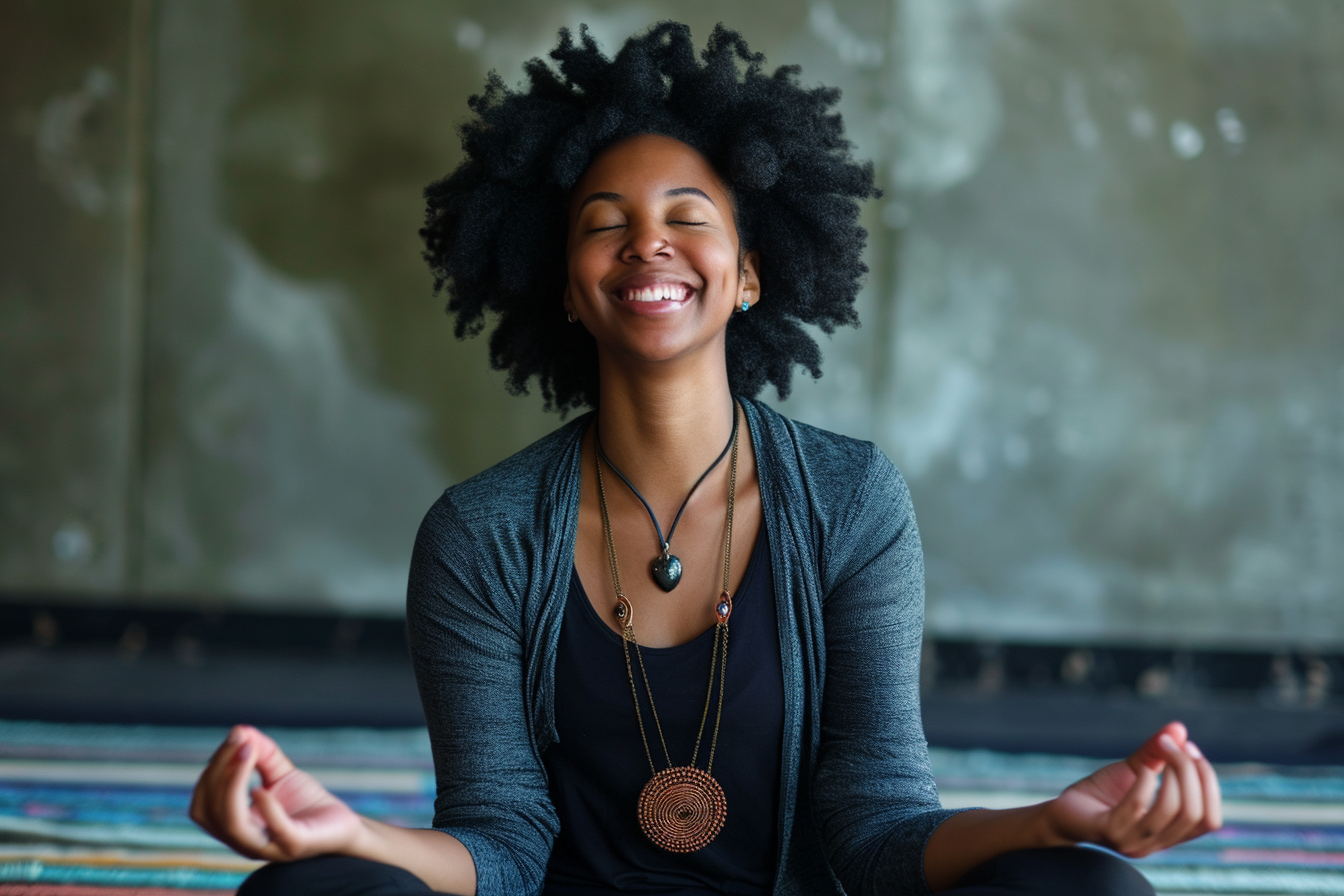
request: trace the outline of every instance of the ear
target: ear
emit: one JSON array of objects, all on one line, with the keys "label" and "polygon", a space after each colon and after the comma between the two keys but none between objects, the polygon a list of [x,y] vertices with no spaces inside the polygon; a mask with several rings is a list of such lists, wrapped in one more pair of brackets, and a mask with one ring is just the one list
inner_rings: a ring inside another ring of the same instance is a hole
[{"label": "ear", "polygon": [[567,284],[562,299],[562,305],[565,312],[572,315],[575,311],[569,288]]},{"label": "ear", "polygon": [[739,291],[736,305],[740,306],[743,301],[746,301],[753,306],[760,300],[759,253],[753,250],[748,252],[743,256],[739,278]]}]

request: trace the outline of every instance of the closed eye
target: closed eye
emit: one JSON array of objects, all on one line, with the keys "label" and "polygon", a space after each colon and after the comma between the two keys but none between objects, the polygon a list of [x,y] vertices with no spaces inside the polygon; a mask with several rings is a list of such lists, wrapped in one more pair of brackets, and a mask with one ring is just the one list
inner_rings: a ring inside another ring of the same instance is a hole
[{"label": "closed eye", "polygon": [[[606,226],[586,229],[585,233],[598,233],[622,228],[626,226],[625,224],[615,224]],[[667,223],[674,225],[695,226],[704,226],[709,222],[699,221],[670,220]]]}]

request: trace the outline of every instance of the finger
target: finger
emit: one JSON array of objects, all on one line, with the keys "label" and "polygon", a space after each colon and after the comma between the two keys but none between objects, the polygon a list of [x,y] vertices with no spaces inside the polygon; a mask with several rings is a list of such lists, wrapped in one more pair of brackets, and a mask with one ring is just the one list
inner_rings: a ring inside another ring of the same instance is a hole
[{"label": "finger", "polygon": [[1181,805],[1180,779],[1173,766],[1169,763],[1163,773],[1159,791],[1148,812],[1138,820],[1133,831],[1135,838],[1135,845],[1147,851],[1155,850],[1157,840],[1177,816]]},{"label": "finger", "polygon": [[238,733],[240,726],[234,726],[220,742],[205,764],[207,768],[219,761],[223,755],[236,749],[237,744],[241,742],[241,737]]},{"label": "finger", "polygon": [[1162,779],[1157,796],[1149,812],[1140,815],[1132,820],[1127,828],[1117,831],[1113,838],[1112,848],[1130,858],[1140,858],[1148,855],[1156,850],[1152,833],[1154,828],[1153,823],[1152,809],[1156,808],[1157,802],[1170,787],[1166,779]]},{"label": "finger", "polygon": [[245,740],[240,736],[236,738],[231,734],[215,752],[201,774],[194,789],[189,814],[192,819],[213,835],[218,836],[220,823],[227,798],[229,783],[234,768],[233,763],[238,752]]},{"label": "finger", "polygon": [[252,728],[250,737],[257,751],[257,769],[261,776],[263,786],[268,787],[294,770],[295,766],[281,750],[275,741],[258,730]]},{"label": "finger", "polygon": [[255,751],[250,741],[245,740],[239,747],[230,770],[222,829],[225,836],[219,837],[235,849],[257,851],[267,843],[264,833],[253,819],[251,802],[249,796],[249,782],[256,762]]},{"label": "finger", "polygon": [[1221,789],[1217,775],[1212,765],[1202,754],[1194,743],[1187,743],[1187,749],[1194,758],[1201,782],[1204,805],[1204,819],[1200,832],[1204,833],[1220,829],[1223,823]]},{"label": "finger", "polygon": [[1126,843],[1133,840],[1132,831],[1149,810],[1153,803],[1158,784],[1158,773],[1141,763],[1135,771],[1135,780],[1110,811],[1105,827],[1106,844],[1120,851],[1124,851]]},{"label": "finger", "polygon": [[1137,772],[1140,765],[1150,768],[1156,772],[1161,771],[1166,761],[1166,751],[1162,744],[1162,739],[1165,735],[1175,742],[1178,746],[1184,744],[1188,738],[1188,733],[1182,722],[1173,721],[1168,723],[1151,737],[1125,761]]},{"label": "finger", "polygon": [[265,824],[267,837],[271,848],[276,854],[267,858],[293,859],[301,857],[304,845],[301,832],[275,796],[263,788],[255,788],[252,792],[253,802]]},{"label": "finger", "polygon": [[203,808],[205,797],[205,783],[208,770],[208,765],[201,773],[194,786],[189,805],[188,815],[191,820],[198,825],[204,826],[205,818]]},{"label": "finger", "polygon": [[1171,821],[1156,839],[1154,849],[1165,849],[1204,832],[1200,829],[1205,817],[1204,789],[1197,763],[1190,749],[1194,745],[1188,741],[1183,746],[1177,747],[1168,766],[1168,774],[1176,781],[1180,803]]},{"label": "finger", "polygon": [[235,726],[229,733],[212,755],[206,766],[206,771],[213,773],[214,777],[227,777],[227,771],[239,748],[248,741],[247,726]]},{"label": "finger", "polygon": [[227,765],[242,744],[248,740],[249,731],[254,730],[244,725],[234,725],[212,755],[206,766],[208,768],[221,768]]}]

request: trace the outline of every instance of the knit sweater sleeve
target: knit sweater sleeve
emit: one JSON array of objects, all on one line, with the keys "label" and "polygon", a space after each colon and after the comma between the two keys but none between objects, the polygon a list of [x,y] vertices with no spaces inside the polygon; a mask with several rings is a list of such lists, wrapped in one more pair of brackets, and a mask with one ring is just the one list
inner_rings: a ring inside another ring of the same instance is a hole
[{"label": "knit sweater sleeve", "polygon": [[520,545],[501,543],[500,526],[491,527],[488,509],[467,518],[448,493],[430,511],[419,530],[412,559],[407,606],[408,637],[432,745],[437,785],[433,826],[456,837],[467,847],[476,865],[478,896],[520,896],[540,892],[558,821],[548,794],[546,775],[530,729],[525,684],[525,639],[520,618]]},{"label": "knit sweater sleeve", "polygon": [[907,486],[890,461],[871,445],[860,486],[834,522],[823,549],[825,673],[820,742],[814,779],[814,813],[833,868],[849,896],[929,892],[923,871],[923,850],[932,831],[953,812],[941,808],[929,761],[920,712],[919,673],[924,603],[924,575],[922,551]]}]

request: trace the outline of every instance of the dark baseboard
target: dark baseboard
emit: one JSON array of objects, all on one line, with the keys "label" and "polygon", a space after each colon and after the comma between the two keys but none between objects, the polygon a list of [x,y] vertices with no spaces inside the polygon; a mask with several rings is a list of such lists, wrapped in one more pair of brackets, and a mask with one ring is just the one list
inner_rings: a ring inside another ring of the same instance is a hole
[{"label": "dark baseboard", "polygon": [[[211,725],[245,722],[266,726],[416,726],[424,724],[400,620],[324,615],[194,612],[9,602],[0,606],[0,718],[55,721]],[[1344,663],[1338,655],[1090,645],[1022,645],[933,640],[924,645],[923,712],[927,739],[935,746],[1112,757],[1124,754],[1164,722],[1178,718],[1188,725],[1206,753],[1217,760],[1344,765]]]}]

